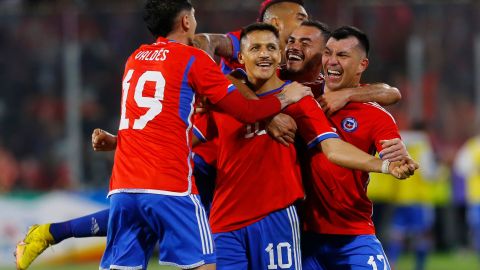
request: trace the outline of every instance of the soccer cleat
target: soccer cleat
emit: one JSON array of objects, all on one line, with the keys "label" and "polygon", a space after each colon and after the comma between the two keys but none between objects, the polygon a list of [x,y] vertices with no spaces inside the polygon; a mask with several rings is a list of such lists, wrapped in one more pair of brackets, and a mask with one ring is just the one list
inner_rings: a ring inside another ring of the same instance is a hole
[{"label": "soccer cleat", "polygon": [[24,239],[16,245],[16,249],[14,254],[16,259],[16,266],[17,270],[22,270],[27,269],[34,260],[47,248],[51,245],[55,244],[54,239],[49,230],[51,224],[43,224],[41,225],[34,225],[30,227]]}]

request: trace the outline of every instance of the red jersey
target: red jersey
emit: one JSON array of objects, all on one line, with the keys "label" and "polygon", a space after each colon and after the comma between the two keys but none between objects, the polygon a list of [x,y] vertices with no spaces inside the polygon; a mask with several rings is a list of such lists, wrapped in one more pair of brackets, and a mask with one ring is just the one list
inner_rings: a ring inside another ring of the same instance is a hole
[{"label": "red jersey", "polygon": [[[287,207],[299,199],[303,199],[304,195],[300,173],[299,164],[294,146],[285,147],[268,136],[265,129],[265,123],[256,123],[252,125],[246,125],[239,122],[230,116],[222,113],[212,112],[212,119],[216,128],[207,137],[211,136],[216,133],[218,140],[217,176],[214,199],[211,207],[210,221],[212,232],[216,233],[236,230],[249,225],[263,218],[274,211]],[[333,131],[318,104],[312,97],[306,97],[299,102],[288,107],[283,111],[295,119],[298,125],[300,134],[313,147],[326,138],[339,137]],[[198,123],[198,130],[204,134],[207,130],[205,120],[204,123]],[[264,93],[268,95],[274,92]]]},{"label": "red jersey", "polygon": [[150,45],[143,45],[132,54],[127,61],[123,81],[121,116],[113,170],[111,178],[109,195],[120,192],[135,192],[177,195],[186,195],[196,191],[192,179],[191,126],[191,118],[194,108],[195,93],[206,96],[213,103],[218,102],[235,88],[222,74],[215,63],[205,52],[190,46],[185,45],[160,37],[157,42]]},{"label": "red jersey", "polygon": [[224,74],[228,74],[234,70],[238,68],[245,69],[244,65],[239,63],[238,60],[238,54],[240,51],[240,38],[241,30],[237,30],[237,31],[230,32],[226,34],[229,39],[230,39],[232,48],[232,57],[230,58],[226,58],[222,57],[221,59],[221,63],[220,63],[222,71]]},{"label": "red jersey", "polygon": [[[331,163],[322,152],[312,149],[310,157],[310,163],[311,167],[309,173],[304,180],[307,195],[306,200],[304,230],[324,234],[337,234],[350,235],[371,234],[375,233],[374,225],[371,218],[372,212],[372,204],[367,195],[367,187],[369,180],[368,172],[347,169]],[[376,103],[350,103],[330,117],[331,124],[335,127],[336,131],[343,140],[352,144],[365,152],[373,154],[381,149],[380,140],[400,138],[397,126],[392,116],[384,109]]]},{"label": "red jersey", "polygon": [[210,140],[204,143],[201,143],[193,147],[193,151],[195,155],[199,155],[207,164],[213,166],[211,167],[216,167],[217,155],[217,149],[215,139],[214,140]]}]

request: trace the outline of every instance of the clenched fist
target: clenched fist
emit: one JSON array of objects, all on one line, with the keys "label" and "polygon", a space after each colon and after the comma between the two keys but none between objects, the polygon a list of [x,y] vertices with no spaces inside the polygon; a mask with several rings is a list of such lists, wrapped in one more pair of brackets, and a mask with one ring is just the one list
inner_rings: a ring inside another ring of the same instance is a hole
[{"label": "clenched fist", "polygon": [[116,149],[117,141],[117,137],[101,129],[97,128],[92,132],[92,146],[94,151],[112,151]]}]

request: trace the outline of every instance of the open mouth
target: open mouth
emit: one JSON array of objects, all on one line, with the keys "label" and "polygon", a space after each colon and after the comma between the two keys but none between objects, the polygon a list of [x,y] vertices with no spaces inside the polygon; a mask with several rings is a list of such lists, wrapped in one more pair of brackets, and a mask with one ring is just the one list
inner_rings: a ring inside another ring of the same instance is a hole
[{"label": "open mouth", "polygon": [[290,52],[292,51],[288,52],[287,53],[287,60],[290,61],[302,61],[304,60],[304,56],[302,54],[295,52]]},{"label": "open mouth", "polygon": [[327,77],[330,79],[336,80],[341,78],[342,72],[338,70],[328,69],[327,70]]},{"label": "open mouth", "polygon": [[261,68],[263,69],[267,68],[271,68],[273,66],[273,62],[269,61],[260,61],[256,63],[256,66]]}]

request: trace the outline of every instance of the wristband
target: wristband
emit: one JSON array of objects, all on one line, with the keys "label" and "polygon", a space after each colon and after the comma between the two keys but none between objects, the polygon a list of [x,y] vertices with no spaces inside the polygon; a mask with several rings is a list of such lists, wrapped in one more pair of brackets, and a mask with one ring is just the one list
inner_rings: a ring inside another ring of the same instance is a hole
[{"label": "wristband", "polygon": [[385,174],[389,174],[389,170],[390,162],[387,158],[387,160],[384,160],[382,163],[381,172]]}]

